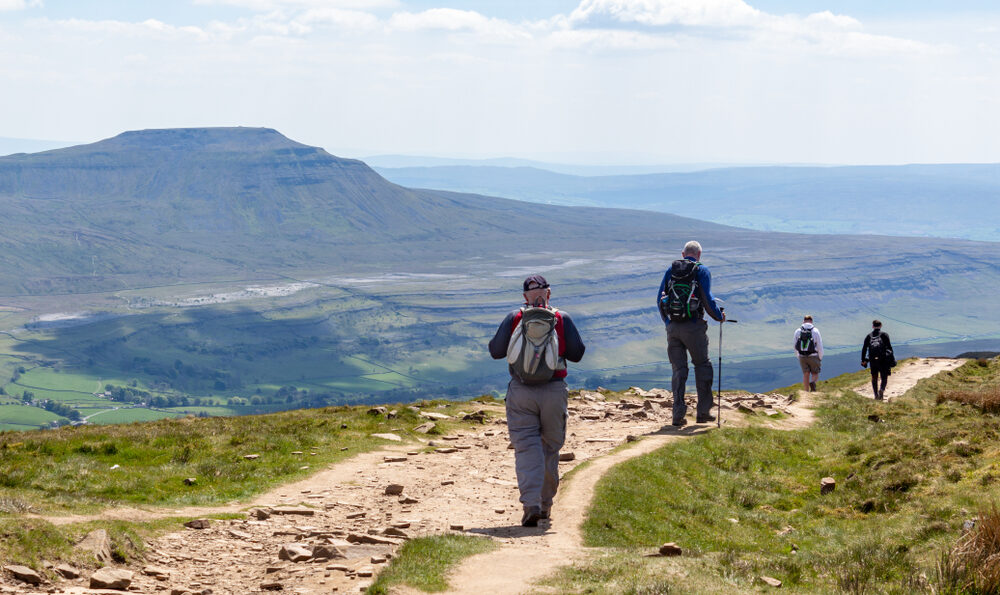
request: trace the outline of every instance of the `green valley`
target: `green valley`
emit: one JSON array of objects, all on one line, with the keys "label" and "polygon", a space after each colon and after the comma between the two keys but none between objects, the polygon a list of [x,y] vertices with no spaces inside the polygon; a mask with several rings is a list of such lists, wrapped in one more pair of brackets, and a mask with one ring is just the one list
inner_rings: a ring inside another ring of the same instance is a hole
[{"label": "green valley", "polygon": [[[364,164],[297,143],[269,129],[213,128],[136,131],[90,145],[0,158],[0,226],[5,258],[0,261],[0,429],[23,429],[75,422],[114,423],[186,415],[236,415],[333,404],[383,402],[503,392],[507,376],[504,364],[489,359],[485,346],[505,313],[519,304],[521,278],[540,271],[553,285],[554,304],[572,314],[588,346],[587,356],[569,374],[573,386],[666,385],[670,372],[653,295],[664,271],[689,238],[702,241],[715,292],[739,324],[725,327],[726,385],[760,390],[793,382],[797,373],[788,342],[803,313],[812,313],[822,331],[831,375],[856,368],[855,352],[873,317],[883,319],[900,354],[951,355],[972,349],[993,349],[1000,338],[1000,307],[989,288],[1000,285],[1000,244],[959,240],[756,232],[661,213],[542,205],[489,197],[404,188],[387,182]],[[711,328],[713,361],[718,347],[715,327]],[[553,223],[535,233],[539,216]]]}]

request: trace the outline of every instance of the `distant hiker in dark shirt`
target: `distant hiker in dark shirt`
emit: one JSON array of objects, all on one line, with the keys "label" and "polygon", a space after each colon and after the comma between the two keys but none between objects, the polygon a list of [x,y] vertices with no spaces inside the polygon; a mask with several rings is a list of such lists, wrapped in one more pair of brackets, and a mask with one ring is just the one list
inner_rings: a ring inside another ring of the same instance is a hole
[{"label": "distant hiker in dark shirt", "polygon": [[537,526],[539,520],[548,518],[559,483],[558,453],[565,442],[568,398],[566,361],[579,362],[584,355],[585,347],[570,315],[549,306],[550,288],[543,276],[533,275],[523,281],[524,306],[508,314],[489,343],[490,354],[495,359],[507,358],[511,379],[507,387],[506,408],[508,430],[515,452],[515,468],[523,513],[522,526]]},{"label": "distant hiker in dark shirt", "polygon": [[811,315],[806,315],[803,320],[803,324],[795,331],[794,338],[795,348],[803,375],[803,382],[804,388],[807,392],[816,390],[816,386],[821,368],[821,362],[823,355],[823,347],[820,332],[813,324],[813,319]]},{"label": "distant hiker in dark shirt", "polygon": [[870,334],[866,335],[863,344],[861,355],[861,367],[869,367],[871,374],[873,392],[876,400],[882,400],[884,395],[891,369],[896,363],[888,334],[881,331],[882,324],[878,319],[872,322],[873,329]]},{"label": "distant hiker in dark shirt", "polygon": [[697,396],[696,423],[707,423],[717,419],[711,413],[713,403],[712,394],[713,368],[708,354],[709,344],[704,313],[708,312],[713,319],[723,323],[725,317],[711,293],[711,274],[708,268],[699,262],[702,250],[699,242],[691,241],[684,246],[681,259],[674,261],[665,274],[657,292],[657,305],[667,332],[667,354],[672,367],[671,385],[673,394],[672,425],[681,427],[687,423],[685,418],[687,407],[684,398],[688,373],[688,352],[694,365]]}]

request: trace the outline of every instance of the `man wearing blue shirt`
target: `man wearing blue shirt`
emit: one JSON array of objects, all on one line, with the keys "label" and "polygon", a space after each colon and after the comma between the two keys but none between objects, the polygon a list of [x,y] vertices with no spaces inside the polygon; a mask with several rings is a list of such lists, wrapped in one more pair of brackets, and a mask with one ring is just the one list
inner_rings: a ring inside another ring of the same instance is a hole
[{"label": "man wearing blue shirt", "polygon": [[[711,272],[699,262],[702,250],[699,242],[691,241],[684,246],[681,260],[676,260],[666,272],[657,292],[657,304],[667,332],[668,358],[672,367],[673,416],[672,423],[675,427],[687,424],[685,417],[687,409],[684,396],[688,374],[688,353],[694,366],[697,395],[696,423],[707,423],[717,419],[711,413],[713,402],[712,393],[713,369],[708,353],[709,343],[704,315],[706,311],[714,319],[720,322],[725,321],[725,315],[718,306],[711,292]],[[697,306],[679,314],[665,311],[663,301],[671,287],[671,280],[676,276],[678,280],[692,274],[697,283],[692,295]]]}]

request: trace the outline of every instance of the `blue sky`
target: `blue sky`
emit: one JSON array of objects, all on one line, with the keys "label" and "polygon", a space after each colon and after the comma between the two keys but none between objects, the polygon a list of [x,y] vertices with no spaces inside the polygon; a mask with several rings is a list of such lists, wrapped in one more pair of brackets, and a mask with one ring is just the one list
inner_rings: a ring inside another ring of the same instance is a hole
[{"label": "blue sky", "polygon": [[872,163],[1000,162],[1000,3],[977,0],[930,1],[786,0],[517,0],[460,2],[385,0],[0,0],[0,137],[92,141],[132,129],[186,126],[269,126],[290,137],[347,156],[395,153],[464,157],[510,156],[583,163]]}]

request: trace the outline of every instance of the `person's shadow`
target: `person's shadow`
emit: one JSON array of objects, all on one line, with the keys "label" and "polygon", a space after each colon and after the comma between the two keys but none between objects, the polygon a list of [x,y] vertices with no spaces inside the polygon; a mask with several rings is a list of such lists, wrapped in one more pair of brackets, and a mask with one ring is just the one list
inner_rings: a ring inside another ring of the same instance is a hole
[{"label": "person's shadow", "polygon": [[678,427],[671,425],[664,425],[658,430],[647,433],[643,435],[652,436],[672,435],[685,436],[692,436],[706,433],[718,427],[713,423],[708,423],[704,424],[689,424],[684,426]]},{"label": "person's shadow", "polygon": [[550,519],[544,519],[539,521],[538,527],[525,527],[518,525],[501,526],[497,527],[468,528],[463,532],[474,534],[487,536],[495,538],[517,538],[543,535],[549,532],[551,524]]}]

